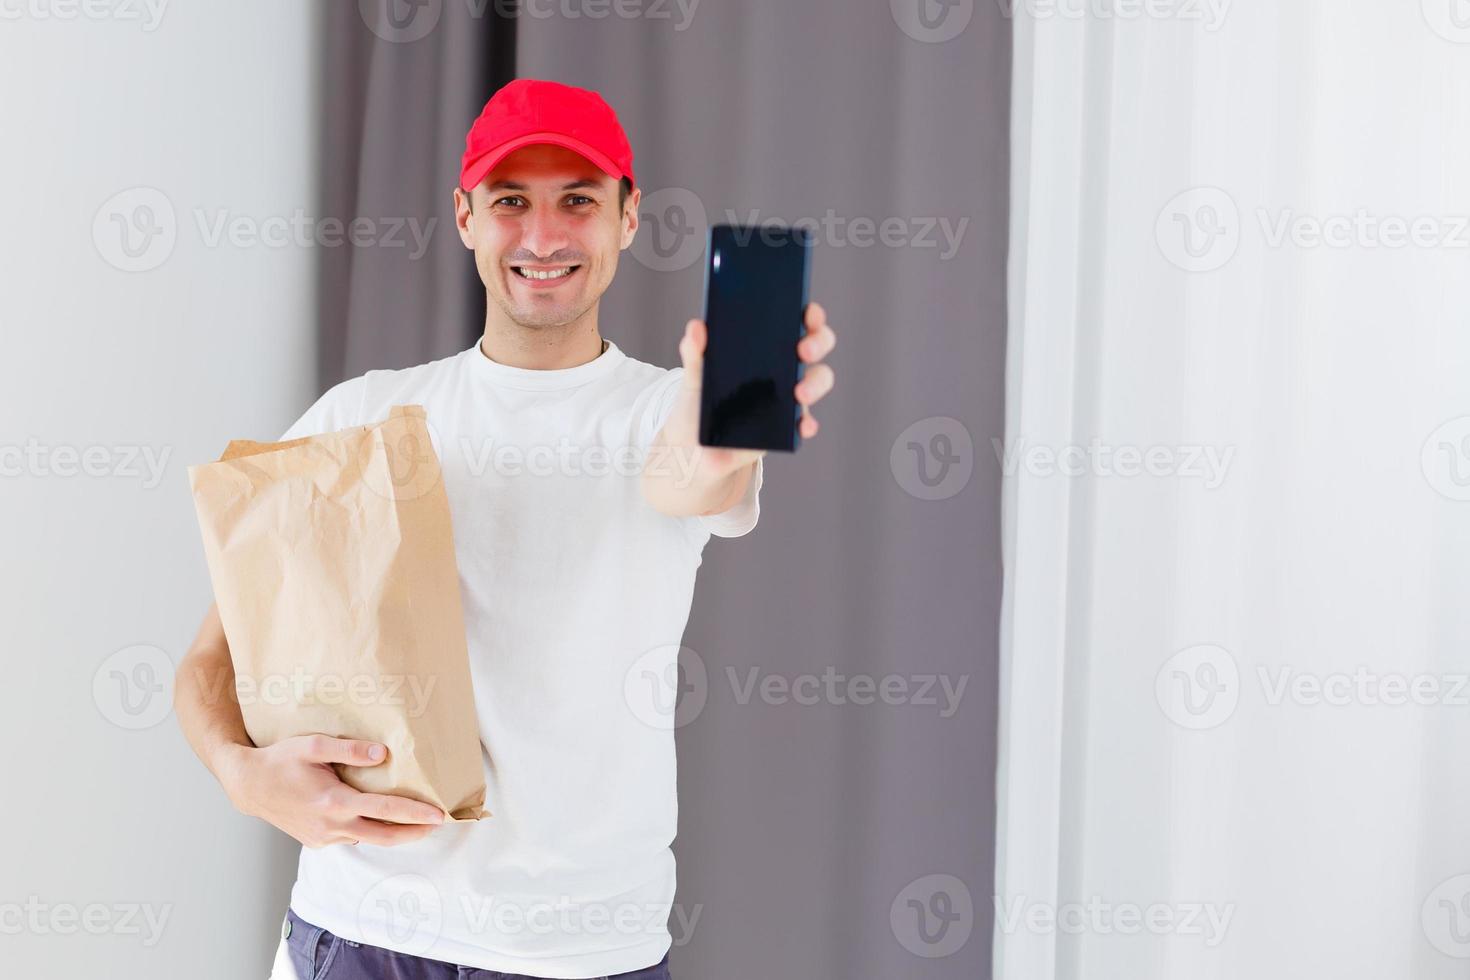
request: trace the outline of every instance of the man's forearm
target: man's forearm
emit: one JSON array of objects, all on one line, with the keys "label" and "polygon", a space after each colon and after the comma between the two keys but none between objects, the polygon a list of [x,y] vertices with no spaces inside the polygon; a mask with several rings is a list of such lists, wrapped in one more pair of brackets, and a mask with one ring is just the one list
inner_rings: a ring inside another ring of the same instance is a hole
[{"label": "man's forearm", "polygon": [[735,505],[745,493],[754,474],[755,461],[740,463],[733,469],[723,468],[717,461],[729,451],[708,452],[705,447],[679,447],[671,445],[661,432],[651,448],[648,463],[641,477],[645,499],[660,512],[672,516],[694,516],[720,513]]},{"label": "man's forearm", "polygon": [[238,702],[234,695],[235,676],[228,646],[216,608],[212,606],[201,627],[199,633],[180,666],[175,681],[174,706],[183,733],[198,757],[227,788],[228,769],[241,750],[253,747],[245,727]]}]

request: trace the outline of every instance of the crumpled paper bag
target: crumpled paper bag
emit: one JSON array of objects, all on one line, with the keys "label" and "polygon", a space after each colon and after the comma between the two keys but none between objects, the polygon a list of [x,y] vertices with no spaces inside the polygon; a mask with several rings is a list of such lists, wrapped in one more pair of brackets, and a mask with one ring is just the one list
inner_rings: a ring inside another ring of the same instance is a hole
[{"label": "crumpled paper bag", "polygon": [[371,767],[337,766],[342,780],[360,791],[409,797],[442,808],[454,821],[483,818],[486,791],[448,502],[422,406],[395,406],[383,422],[281,443],[231,442],[219,461],[188,469],[214,592],[236,672],[236,693],[248,733],[257,747],[311,732],[381,742],[389,748],[386,761]]}]

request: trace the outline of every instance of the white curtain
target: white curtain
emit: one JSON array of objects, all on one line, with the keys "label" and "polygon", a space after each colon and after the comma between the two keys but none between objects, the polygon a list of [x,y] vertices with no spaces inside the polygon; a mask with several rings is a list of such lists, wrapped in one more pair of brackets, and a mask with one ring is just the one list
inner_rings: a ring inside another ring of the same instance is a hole
[{"label": "white curtain", "polygon": [[1096,1],[1016,5],[1012,258],[1005,470],[1000,772],[995,965],[1000,980],[1063,978],[1450,978],[1470,972],[1470,351],[1470,4],[1462,0]]}]

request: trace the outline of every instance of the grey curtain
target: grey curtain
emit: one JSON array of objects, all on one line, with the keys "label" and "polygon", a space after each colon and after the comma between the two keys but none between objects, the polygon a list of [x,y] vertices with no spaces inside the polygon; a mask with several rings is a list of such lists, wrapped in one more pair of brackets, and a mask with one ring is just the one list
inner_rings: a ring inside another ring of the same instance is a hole
[{"label": "grey curtain", "polygon": [[[793,458],[769,458],[760,527],[749,538],[709,543],[685,642],[706,669],[686,672],[685,695],[705,703],[680,730],[679,908],[693,929],[676,926],[675,975],[711,980],[754,977],[949,978],[970,980],[990,975],[999,595],[999,465],[990,439],[1002,437],[1010,38],[1000,5],[896,0],[702,0],[686,18],[687,3],[612,5],[607,17],[568,17],[557,4],[528,5],[519,22],[518,72],[598,89],[622,115],[646,197],[638,247],[625,255],[602,308],[601,329],[635,357],[673,367],[682,323],[701,309],[702,223],[728,217],[818,221],[813,287],[840,332],[836,390],[821,407],[822,433]],[[958,709],[945,718],[939,676],[966,683]],[[858,678],[889,684],[887,703]]]},{"label": "grey curtain", "polygon": [[320,248],[318,377],[322,388],[374,368],[403,367],[435,359],[465,348],[483,329],[484,295],[469,251],[464,249],[454,229],[451,195],[457,180],[465,133],[494,89],[513,77],[515,34],[511,3],[405,3],[400,0],[351,0],[323,4],[325,55],[323,62],[320,200],[323,217],[366,220],[358,240]]}]

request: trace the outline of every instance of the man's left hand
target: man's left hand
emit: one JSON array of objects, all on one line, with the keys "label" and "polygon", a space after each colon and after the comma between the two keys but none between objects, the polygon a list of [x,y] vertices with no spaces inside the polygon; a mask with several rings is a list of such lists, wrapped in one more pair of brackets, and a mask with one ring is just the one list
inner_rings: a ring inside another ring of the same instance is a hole
[{"label": "man's left hand", "polygon": [[[766,450],[734,449],[701,446],[698,441],[703,359],[707,344],[707,326],[702,320],[690,319],[679,347],[684,370],[681,387],[669,418],[655,440],[651,462],[667,459],[666,453],[678,454],[678,461],[694,460],[693,475],[682,480],[684,487],[673,487],[670,482],[645,479],[645,490],[650,500],[661,512],[675,514],[719,513],[740,499],[752,474],[754,463],[765,455]],[[794,389],[795,398],[802,410],[798,425],[802,439],[814,438],[820,428],[811,408],[831,391],[835,383],[834,371],[824,360],[835,347],[836,336],[820,303],[810,302],[804,314],[807,333],[797,344],[796,353],[806,372]],[[684,472],[684,467],[666,465],[661,469],[674,473]]]}]

